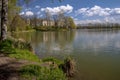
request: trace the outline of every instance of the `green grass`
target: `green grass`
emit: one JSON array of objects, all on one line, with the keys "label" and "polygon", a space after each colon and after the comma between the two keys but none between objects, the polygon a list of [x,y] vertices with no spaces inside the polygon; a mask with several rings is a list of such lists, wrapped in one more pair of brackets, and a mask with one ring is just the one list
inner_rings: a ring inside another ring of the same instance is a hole
[{"label": "green grass", "polygon": [[51,69],[51,68],[44,67],[37,65],[28,65],[23,67],[22,67],[19,72],[20,72],[20,75],[24,78],[28,80],[34,80],[32,79],[39,80],[65,80],[68,78],[66,78],[64,73],[62,72],[63,71],[58,68]]},{"label": "green grass", "polygon": [[8,55],[8,56],[18,59],[22,59],[31,61],[40,62],[42,61],[36,56],[36,55],[31,52],[27,50],[14,49],[16,50],[12,53]]},{"label": "green grass", "polygon": [[43,59],[42,58],[42,62],[53,62],[58,65],[63,64],[63,61],[55,58],[53,57],[48,57]]},{"label": "green grass", "polygon": [[0,52],[4,53],[5,54],[10,57],[12,57],[18,59],[22,59],[32,61],[40,62],[40,59],[33,53],[29,51],[27,45],[29,44],[25,43],[21,42],[23,43],[21,43],[17,41],[18,42],[16,42],[12,40],[8,39],[0,43]]},{"label": "green grass", "polygon": [[28,44],[21,42],[23,43],[16,41],[18,42],[16,42],[12,40],[8,39],[2,42],[0,42],[0,52],[1,52],[5,54],[10,57],[18,59],[26,60],[35,62],[39,62],[38,63],[42,61],[43,63],[46,62],[53,62],[58,66],[56,67],[53,65],[52,64],[47,66],[42,66],[33,64],[24,66],[21,68],[19,72],[21,76],[23,79],[24,80],[34,80],[32,79],[39,80],[65,80],[67,79],[65,75],[61,69],[57,67],[59,66],[59,65],[63,63],[63,62],[59,60],[52,57],[44,58],[46,59],[41,60],[33,53],[29,51],[29,46],[27,46]]}]

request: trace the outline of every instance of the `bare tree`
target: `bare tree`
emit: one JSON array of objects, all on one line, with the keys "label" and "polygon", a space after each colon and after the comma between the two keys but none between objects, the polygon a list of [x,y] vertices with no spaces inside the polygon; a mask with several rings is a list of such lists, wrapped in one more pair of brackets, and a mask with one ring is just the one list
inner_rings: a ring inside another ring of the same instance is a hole
[{"label": "bare tree", "polygon": [[45,17],[47,22],[47,26],[50,26],[51,20],[51,15],[49,11],[46,11],[45,13]]},{"label": "bare tree", "polygon": [[64,25],[64,20],[65,14],[64,16],[64,11],[60,11],[58,14],[58,25],[59,27],[63,27]]},{"label": "bare tree", "polygon": [[58,15],[53,15],[54,24],[56,24],[53,26],[58,27]]}]

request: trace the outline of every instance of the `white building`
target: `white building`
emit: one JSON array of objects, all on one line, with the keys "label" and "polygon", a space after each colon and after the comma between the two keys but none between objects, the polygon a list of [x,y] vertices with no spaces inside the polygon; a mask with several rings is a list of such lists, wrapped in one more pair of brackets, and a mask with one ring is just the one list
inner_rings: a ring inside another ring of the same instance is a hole
[{"label": "white building", "polygon": [[56,24],[54,23],[56,22],[52,21],[43,20],[42,22],[42,26],[54,26]]}]

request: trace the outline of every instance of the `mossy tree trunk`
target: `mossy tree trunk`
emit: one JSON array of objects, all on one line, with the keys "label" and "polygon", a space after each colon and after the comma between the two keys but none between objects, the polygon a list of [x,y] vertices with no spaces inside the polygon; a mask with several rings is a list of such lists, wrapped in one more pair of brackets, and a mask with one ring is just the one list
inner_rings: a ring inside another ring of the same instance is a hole
[{"label": "mossy tree trunk", "polygon": [[8,22],[7,18],[8,12],[7,13],[8,9],[8,0],[2,0],[1,3],[2,3],[1,6],[2,6],[1,9],[1,33],[0,40],[2,41],[6,39],[7,37],[7,20]]}]

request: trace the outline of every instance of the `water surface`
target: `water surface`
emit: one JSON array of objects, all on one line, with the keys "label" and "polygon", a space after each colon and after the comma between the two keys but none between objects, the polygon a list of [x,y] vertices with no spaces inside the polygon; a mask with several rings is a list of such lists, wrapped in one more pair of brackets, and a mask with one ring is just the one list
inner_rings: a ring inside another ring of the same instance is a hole
[{"label": "water surface", "polygon": [[28,41],[31,42],[34,49],[37,55],[41,58],[47,57],[48,56],[52,56],[62,59],[65,57],[70,55],[70,56],[74,57],[75,60],[77,65],[77,72],[75,76],[72,80],[120,80],[120,40],[120,31],[118,30],[72,30],[74,31],[48,32],[42,32],[18,33],[15,35],[14,36],[16,37],[23,38]]}]

